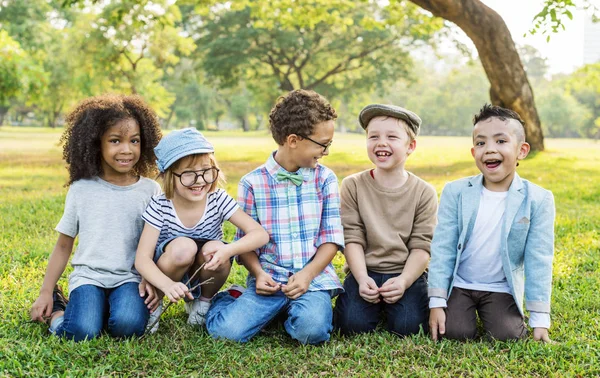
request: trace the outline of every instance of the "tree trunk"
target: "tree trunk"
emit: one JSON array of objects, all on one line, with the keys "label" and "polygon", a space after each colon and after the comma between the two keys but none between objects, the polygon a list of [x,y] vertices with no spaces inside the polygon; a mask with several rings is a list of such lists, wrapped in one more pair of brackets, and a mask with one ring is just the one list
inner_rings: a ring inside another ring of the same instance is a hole
[{"label": "tree trunk", "polygon": [[239,116],[238,118],[240,122],[244,132],[248,132],[249,130],[249,121],[247,115],[242,115],[244,116]]},{"label": "tree trunk", "polygon": [[481,62],[491,85],[490,92],[490,97],[492,104],[508,108],[517,112],[525,122],[526,138],[533,150],[544,150],[543,136],[540,120],[535,105],[533,92],[509,31],[503,19],[494,11],[478,0],[410,0],[414,3],[438,16],[454,23],[463,30],[476,46]]},{"label": "tree trunk", "polygon": [[5,106],[0,106],[0,126],[2,126],[4,122],[5,115],[6,115],[9,109],[9,107]]}]

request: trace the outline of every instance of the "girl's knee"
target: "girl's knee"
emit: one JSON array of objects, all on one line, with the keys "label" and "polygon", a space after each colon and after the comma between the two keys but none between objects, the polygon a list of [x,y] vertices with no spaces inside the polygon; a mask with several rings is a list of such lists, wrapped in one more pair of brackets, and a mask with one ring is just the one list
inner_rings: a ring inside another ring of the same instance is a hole
[{"label": "girl's knee", "polygon": [[72,324],[72,323],[65,327],[64,331],[58,335],[77,342],[94,339],[99,337],[103,327],[99,326],[90,324]]},{"label": "girl's knee", "polygon": [[194,261],[196,257],[198,250],[197,246],[195,241],[189,238],[183,237],[178,237],[168,244],[164,256],[174,265],[178,267],[187,267],[191,265]]}]

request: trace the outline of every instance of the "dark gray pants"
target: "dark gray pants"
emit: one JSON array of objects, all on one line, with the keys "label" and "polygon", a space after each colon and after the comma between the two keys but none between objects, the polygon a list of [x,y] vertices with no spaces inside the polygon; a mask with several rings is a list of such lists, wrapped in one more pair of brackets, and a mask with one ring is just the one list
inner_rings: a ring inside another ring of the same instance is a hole
[{"label": "dark gray pants", "polygon": [[471,339],[477,337],[477,315],[481,319],[486,336],[499,340],[521,339],[526,336],[527,330],[523,318],[511,294],[463,289],[454,287],[445,309],[446,315],[446,338],[462,340]]}]

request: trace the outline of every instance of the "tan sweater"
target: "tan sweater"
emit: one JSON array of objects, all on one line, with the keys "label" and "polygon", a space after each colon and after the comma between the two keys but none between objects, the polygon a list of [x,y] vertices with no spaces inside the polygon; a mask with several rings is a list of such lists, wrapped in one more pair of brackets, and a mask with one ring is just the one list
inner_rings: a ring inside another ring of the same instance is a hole
[{"label": "tan sweater", "polygon": [[[420,249],[430,252],[430,246],[437,219],[437,195],[433,186],[409,172],[407,182],[399,188],[391,189],[378,185],[368,170],[346,177],[341,183],[341,214],[346,244],[355,243],[360,244],[364,249],[367,269],[378,273],[401,273],[411,250]],[[344,271],[348,272],[347,263]]]}]

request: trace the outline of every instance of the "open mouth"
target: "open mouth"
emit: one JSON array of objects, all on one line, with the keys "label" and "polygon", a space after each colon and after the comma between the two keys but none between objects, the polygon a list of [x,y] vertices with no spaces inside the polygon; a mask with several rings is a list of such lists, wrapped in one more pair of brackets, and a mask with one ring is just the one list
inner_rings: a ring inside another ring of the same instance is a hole
[{"label": "open mouth", "polygon": [[485,161],[484,163],[488,169],[494,169],[498,167],[502,162],[501,160],[487,160],[489,161]]},{"label": "open mouth", "polygon": [[383,151],[376,151],[375,154],[376,157],[382,158],[391,156],[392,154],[391,152]]},{"label": "open mouth", "polygon": [[134,159],[116,159],[117,163],[121,165],[126,165],[130,164],[133,160]]},{"label": "open mouth", "polygon": [[202,192],[206,185],[201,185],[203,186],[195,186],[188,188],[193,194],[200,194]]}]

